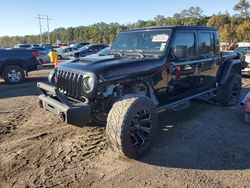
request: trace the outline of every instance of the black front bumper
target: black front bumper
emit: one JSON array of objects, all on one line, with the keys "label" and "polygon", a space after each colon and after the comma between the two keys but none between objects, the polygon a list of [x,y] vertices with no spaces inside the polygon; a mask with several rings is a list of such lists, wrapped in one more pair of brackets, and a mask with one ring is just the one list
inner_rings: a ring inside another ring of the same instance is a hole
[{"label": "black front bumper", "polygon": [[37,86],[41,91],[42,93],[43,94],[39,96],[39,105],[45,109],[55,114],[61,118],[64,121],[69,124],[80,126],[90,124],[91,122],[91,106],[82,102],[72,100],[68,98],[58,91],[59,90],[55,87],[44,83],[39,82],[38,81]]}]

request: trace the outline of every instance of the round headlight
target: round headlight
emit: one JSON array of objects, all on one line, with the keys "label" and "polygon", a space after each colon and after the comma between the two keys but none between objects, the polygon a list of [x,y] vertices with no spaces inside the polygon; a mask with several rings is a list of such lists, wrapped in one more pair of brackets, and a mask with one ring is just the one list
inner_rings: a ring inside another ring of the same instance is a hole
[{"label": "round headlight", "polygon": [[95,83],[95,78],[94,77],[89,75],[90,76],[86,76],[83,80],[83,88],[85,92],[89,93],[93,91]]}]

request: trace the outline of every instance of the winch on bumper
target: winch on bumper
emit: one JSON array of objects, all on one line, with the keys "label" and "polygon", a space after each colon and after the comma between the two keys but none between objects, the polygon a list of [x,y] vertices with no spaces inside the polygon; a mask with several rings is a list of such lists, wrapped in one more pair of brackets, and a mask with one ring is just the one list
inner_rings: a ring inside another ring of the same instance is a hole
[{"label": "winch on bumper", "polygon": [[61,119],[67,123],[69,124],[81,126],[82,125],[86,125],[90,123],[91,123],[91,109],[90,105],[78,101],[72,100],[68,98],[61,93],[59,91],[56,87],[43,83],[39,82],[38,81],[37,86],[41,91],[42,93],[43,94],[39,96],[39,106],[57,115]]}]

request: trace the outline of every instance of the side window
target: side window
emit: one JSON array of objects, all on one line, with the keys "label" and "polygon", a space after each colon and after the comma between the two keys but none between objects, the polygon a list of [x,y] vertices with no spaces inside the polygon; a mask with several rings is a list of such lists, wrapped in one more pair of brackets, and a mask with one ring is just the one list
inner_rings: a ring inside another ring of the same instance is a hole
[{"label": "side window", "polygon": [[213,54],[215,50],[215,39],[213,33],[200,33],[199,37],[200,39],[200,51],[201,55]]},{"label": "side window", "polygon": [[93,49],[94,52],[97,52],[99,50],[99,46],[94,46]]},{"label": "side window", "polygon": [[187,33],[178,33],[176,34],[172,48],[172,52],[174,48],[181,46],[186,46],[187,48],[187,52],[188,58],[194,57],[195,55],[195,37],[194,33],[189,32]]},{"label": "side window", "polygon": [[96,48],[96,46],[93,46],[89,49],[91,49],[91,51],[95,52]]},{"label": "side window", "polygon": [[101,45],[99,50],[101,50],[107,47],[105,45]]},{"label": "side window", "polygon": [[102,46],[100,45],[98,45],[96,51],[100,51],[102,48]]},{"label": "side window", "polygon": [[63,52],[61,53],[66,53],[68,51],[65,49],[61,51]]}]

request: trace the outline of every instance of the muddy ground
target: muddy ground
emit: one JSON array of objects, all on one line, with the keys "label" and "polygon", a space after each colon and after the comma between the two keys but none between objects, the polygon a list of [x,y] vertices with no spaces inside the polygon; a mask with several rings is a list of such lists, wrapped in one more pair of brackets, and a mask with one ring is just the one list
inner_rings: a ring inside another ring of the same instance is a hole
[{"label": "muddy ground", "polygon": [[[36,81],[46,81],[49,70],[44,70],[30,74],[30,78],[24,83],[19,85],[8,85],[0,80],[0,187],[106,187],[250,187],[250,124],[243,123],[243,110],[241,106],[231,107],[223,107],[199,101],[193,103],[191,108],[180,112],[164,112],[159,115],[160,126],[159,135],[150,152],[138,161],[127,159],[119,156],[108,147],[105,137],[105,127],[99,126],[92,126],[78,127],[64,124],[51,114],[38,108],[36,100],[39,93],[36,87]],[[242,96],[250,91],[249,87],[250,79],[243,79],[243,85]]]}]

